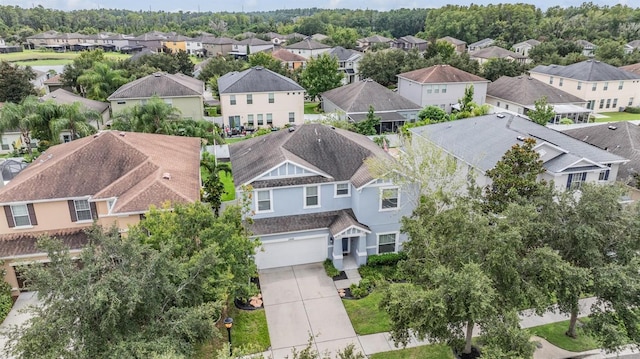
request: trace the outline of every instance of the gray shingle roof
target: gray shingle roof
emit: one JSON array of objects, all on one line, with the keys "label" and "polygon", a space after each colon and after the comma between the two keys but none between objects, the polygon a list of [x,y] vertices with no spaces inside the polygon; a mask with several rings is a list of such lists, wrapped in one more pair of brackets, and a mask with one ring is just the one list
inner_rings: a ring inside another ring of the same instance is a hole
[{"label": "gray shingle roof", "polygon": [[364,185],[374,179],[364,162],[367,158],[375,156],[388,157],[387,153],[368,138],[359,134],[318,124],[306,124],[298,127],[293,131],[281,130],[270,134],[239,142],[230,145],[230,156],[234,172],[234,184],[238,186],[249,183],[262,174],[285,161],[289,161],[303,165],[325,176],[331,177],[333,181],[350,181],[357,187]]},{"label": "gray shingle roof", "polygon": [[542,82],[525,76],[513,77],[504,76],[493,82],[488,84],[487,95],[526,106],[534,104],[536,100],[546,96],[548,104],[560,104],[586,102],[585,100]]},{"label": "gray shingle roof", "polygon": [[346,49],[340,46],[336,46],[336,47],[329,51],[328,54],[335,57],[340,61],[347,61],[351,59],[354,59],[360,56],[362,56],[362,53],[354,50],[348,49]]},{"label": "gray shingle roof", "polygon": [[568,152],[559,156],[556,160],[545,163],[545,168],[550,171],[561,169],[558,163],[569,164],[576,162],[570,160],[584,158],[602,164],[626,161],[623,157],[608,152],[562,133],[540,125],[519,116],[510,114],[494,114],[489,115],[436,124],[410,129],[414,134],[427,139],[439,146],[449,153],[484,172],[492,168],[513,145],[521,143],[518,139],[519,136],[534,138],[537,143],[546,142],[564,149]]},{"label": "gray shingle roof", "polygon": [[322,98],[330,101],[346,113],[368,112],[369,106],[373,106],[376,111],[418,110],[422,107],[416,104],[372,80],[368,79],[367,80],[356,82],[330,90],[321,94]]},{"label": "gray shingle roof", "polygon": [[75,94],[63,89],[58,89],[54,91],[41,97],[43,101],[52,100],[59,104],[72,104],[76,102],[80,102],[83,106],[89,109],[96,111],[101,114],[109,108],[110,104],[105,102],[97,101],[85,98]]},{"label": "gray shingle roof", "polygon": [[[627,181],[635,173],[640,173],[640,126],[627,122],[618,122],[614,124],[606,124],[596,125],[564,130],[563,133],[580,140],[606,150],[611,153],[621,156],[630,160],[628,163],[620,165],[617,178],[622,181]],[[616,129],[609,129],[612,125]]]},{"label": "gray shingle roof", "polygon": [[252,38],[249,38],[239,41],[238,44],[243,45],[257,46],[260,45],[272,45],[272,43],[268,41],[265,41],[254,37],[250,37]]},{"label": "gray shingle roof", "polygon": [[389,38],[379,35],[374,35],[369,37],[361,39],[361,41],[371,43],[388,43],[393,41],[393,39]]},{"label": "gray shingle roof", "polygon": [[489,46],[495,42],[496,41],[490,38],[486,38],[470,44],[467,46],[471,48],[478,47],[482,47]]},{"label": "gray shingle roof", "polygon": [[603,62],[594,60],[588,60],[581,62],[572,64],[567,66],[555,65],[540,65],[530,70],[530,73],[538,73],[584,81],[610,81],[621,80],[640,79],[640,75],[629,72]]},{"label": "gray shingle roof", "polygon": [[287,49],[294,49],[309,50],[326,49],[331,47],[331,46],[309,39],[305,39],[305,40],[289,45],[286,46]]},{"label": "gray shingle roof", "polygon": [[219,94],[238,93],[244,93],[292,91],[304,91],[304,88],[291,79],[259,66],[258,66],[239,72],[231,72],[221,76],[218,80]]},{"label": "gray shingle roof", "polygon": [[499,58],[505,58],[510,57],[516,59],[523,59],[527,57],[521,55],[509,50],[496,46],[490,46],[485,48],[474,51],[469,54],[471,58],[482,58],[486,59]]},{"label": "gray shingle roof", "polygon": [[155,95],[159,97],[181,97],[202,96],[204,89],[204,82],[185,75],[180,74],[154,73],[126,84],[122,86],[106,99],[109,100],[139,98],[150,98]]},{"label": "gray shingle roof", "polygon": [[438,41],[445,41],[455,45],[459,45],[466,44],[466,42],[455,38],[450,36],[444,36],[446,37],[439,38]]},{"label": "gray shingle roof", "polygon": [[369,231],[369,227],[359,222],[351,209],[341,210],[315,213],[298,215],[254,219],[251,228],[251,232],[255,235],[263,235],[319,229],[328,229],[333,236],[353,225]]},{"label": "gray shingle roof", "polygon": [[405,36],[398,38],[398,41],[407,42],[407,43],[416,44],[422,44],[427,43],[427,41],[423,39],[410,35],[406,35],[408,36]]},{"label": "gray shingle roof", "polygon": [[537,40],[533,39],[529,39],[513,45],[513,47],[518,47],[518,45],[520,45],[527,44],[532,46],[536,46],[540,44],[541,44],[541,42]]}]

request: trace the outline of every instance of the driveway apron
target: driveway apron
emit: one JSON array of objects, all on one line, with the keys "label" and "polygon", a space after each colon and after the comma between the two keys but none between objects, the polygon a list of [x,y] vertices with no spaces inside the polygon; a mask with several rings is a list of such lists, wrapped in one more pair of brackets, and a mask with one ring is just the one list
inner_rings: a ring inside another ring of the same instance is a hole
[{"label": "driveway apron", "polygon": [[271,353],[274,359],[290,357],[293,348],[301,349],[305,347],[311,338],[313,348],[321,353],[329,352],[334,358],[336,352],[353,343],[358,351],[363,352],[362,348],[357,337],[332,280],[326,274],[320,262],[306,265],[269,269],[260,271],[260,281],[271,344]]}]

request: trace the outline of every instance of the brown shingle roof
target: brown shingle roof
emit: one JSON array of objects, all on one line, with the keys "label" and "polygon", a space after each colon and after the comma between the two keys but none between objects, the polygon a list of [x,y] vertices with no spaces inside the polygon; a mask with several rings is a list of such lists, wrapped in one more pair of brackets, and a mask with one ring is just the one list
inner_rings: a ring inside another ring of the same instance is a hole
[{"label": "brown shingle roof", "polygon": [[101,114],[109,108],[110,104],[108,103],[93,100],[82,97],[63,89],[58,89],[40,98],[45,101],[51,100],[59,104],[72,104],[76,102],[80,102],[83,106],[87,108],[95,111]]},{"label": "brown shingle roof", "polygon": [[640,75],[640,63],[635,63],[637,64],[633,64],[625,66],[620,67],[620,69],[630,72],[635,74]]},{"label": "brown shingle roof", "polygon": [[150,98],[155,95],[159,97],[181,97],[202,96],[204,89],[204,82],[185,75],[179,74],[171,74],[158,72],[144,77],[128,83],[122,86],[107,98],[107,100],[141,98]]},{"label": "brown shingle roof", "polygon": [[59,85],[57,84],[62,84],[61,74],[58,74],[44,81],[44,84],[50,84],[48,85],[54,84]]},{"label": "brown shingle roof", "polygon": [[[150,204],[160,205],[167,200],[182,202],[191,202],[199,200],[200,188],[199,160],[200,156],[200,139],[196,138],[125,132],[106,131],[94,136],[87,137],[64,144],[51,147],[17,176],[5,187],[0,191],[0,203],[22,202],[90,196],[95,200],[117,197],[112,213],[141,212],[147,210]],[[170,174],[170,179],[162,178],[165,173]]]},{"label": "brown shingle roof", "polygon": [[44,236],[48,236],[61,240],[63,244],[71,250],[83,248],[88,242],[88,236],[84,229],[79,229],[75,228],[57,231],[47,232],[27,232],[4,235],[0,237],[0,259],[12,257],[28,255],[32,254],[43,253],[44,252],[36,247],[37,241]]},{"label": "brown shingle roof", "polygon": [[464,71],[452,66],[446,65],[435,65],[433,66],[399,74],[398,77],[404,78],[410,80],[420,83],[444,83],[467,82],[489,82],[488,80],[473,74]]},{"label": "brown shingle roof", "polygon": [[514,59],[525,59],[526,57],[509,50],[496,46],[491,46],[489,47],[483,48],[475,51],[469,54],[471,58],[482,58],[486,59],[499,58],[505,58],[510,57]]},{"label": "brown shingle roof", "polygon": [[275,50],[272,54],[273,57],[284,62],[294,62],[292,61],[306,62],[307,59],[297,54],[291,52],[284,49]]}]

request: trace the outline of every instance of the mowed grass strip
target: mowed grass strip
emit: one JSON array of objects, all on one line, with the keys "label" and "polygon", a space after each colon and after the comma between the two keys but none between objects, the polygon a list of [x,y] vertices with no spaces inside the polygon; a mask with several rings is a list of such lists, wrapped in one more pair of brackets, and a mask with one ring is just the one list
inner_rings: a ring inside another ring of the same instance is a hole
[{"label": "mowed grass strip", "polygon": [[344,300],[342,301],[356,333],[360,335],[364,335],[390,331],[391,329],[390,319],[387,313],[380,309],[379,306],[383,295],[381,290],[375,290],[364,298],[356,300]]},{"label": "mowed grass strip", "polygon": [[443,344],[436,344],[432,345],[428,345],[411,348],[397,350],[373,354],[368,358],[375,359],[450,359],[454,358],[452,351],[449,347]]},{"label": "mowed grass strip", "polygon": [[574,339],[564,334],[569,327],[569,321],[563,321],[530,328],[526,329],[532,334],[542,338],[548,341],[552,344],[562,349],[574,352],[581,352],[591,350],[599,347],[595,339],[584,332],[581,328],[577,328],[577,338]]}]

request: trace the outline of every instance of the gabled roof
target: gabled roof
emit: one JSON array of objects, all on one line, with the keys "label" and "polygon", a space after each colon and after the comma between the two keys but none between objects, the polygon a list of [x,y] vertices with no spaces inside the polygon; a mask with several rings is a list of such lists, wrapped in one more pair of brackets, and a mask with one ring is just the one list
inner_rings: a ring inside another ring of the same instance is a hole
[{"label": "gabled roof", "polygon": [[159,72],[144,77],[128,83],[122,86],[106,99],[110,101],[118,99],[149,98],[154,96],[163,97],[181,97],[202,96],[204,89],[204,83],[194,78],[180,74],[171,74]]},{"label": "gabled roof", "polygon": [[616,67],[600,61],[592,60],[587,60],[581,62],[572,64],[567,66],[555,65],[539,65],[529,71],[532,73],[538,73],[584,81],[601,81],[624,80],[640,79],[640,75],[635,74]]},{"label": "gabled roof", "polygon": [[351,227],[355,227],[370,233],[369,227],[359,222],[351,209],[342,210],[287,216],[274,217],[255,219],[251,225],[251,232],[255,235],[263,235],[311,230],[316,229],[329,229],[332,235],[336,236],[345,230]]},{"label": "gabled roof", "polygon": [[640,63],[636,63],[630,65],[619,67],[623,70],[629,72],[639,75],[640,75]]},{"label": "gabled roof", "polygon": [[356,82],[327,91],[321,94],[322,98],[330,101],[346,113],[365,113],[369,111],[369,107],[373,105],[375,112],[384,111],[420,110],[421,106],[416,104],[372,80],[368,79],[367,80]]},{"label": "gabled roof", "polygon": [[160,41],[164,40],[168,37],[157,33],[146,33],[138,36],[133,39],[133,40],[140,41]]},{"label": "gabled roof", "polygon": [[292,49],[311,50],[326,49],[331,47],[331,46],[324,44],[318,42],[310,39],[306,39],[299,42],[289,45],[286,46],[287,49]]},{"label": "gabled roof", "polygon": [[398,38],[397,41],[399,41],[414,44],[422,44],[427,43],[427,41],[423,39],[410,35],[409,35]]},{"label": "gabled roof", "polygon": [[220,94],[236,93],[294,91],[304,91],[304,88],[291,79],[259,66],[257,66],[240,72],[230,72],[218,78],[218,86]]},{"label": "gabled roof", "polygon": [[524,76],[513,77],[503,76],[488,85],[487,96],[491,96],[525,106],[532,105],[536,101],[545,96],[549,104],[560,104],[585,102],[587,101],[540,81]]},{"label": "gabled roof", "polygon": [[300,55],[291,52],[284,49],[279,49],[273,52],[272,51],[272,56],[275,58],[284,62],[306,62],[307,60],[306,58]]},{"label": "gabled roof", "polygon": [[517,137],[534,138],[538,144],[545,142],[558,147],[565,151],[550,161],[544,162],[544,167],[551,172],[560,171],[583,158],[602,165],[616,162],[620,163],[627,160],[624,158],[578,140],[565,134],[535,123],[517,115],[506,114],[495,114],[429,125],[411,129],[413,134],[427,139],[442,148],[449,153],[484,172],[492,168],[513,145],[522,143]]},{"label": "gabled roof", "polygon": [[230,145],[230,156],[234,172],[234,183],[236,187],[251,182],[264,173],[287,161],[295,163],[305,163],[330,176],[333,181],[351,181],[355,187],[361,187],[375,179],[363,160],[374,156],[389,157],[387,153],[367,137],[356,133],[319,124],[306,124],[296,127],[294,131],[281,130],[270,134],[235,143]]},{"label": "gabled roof", "polygon": [[541,42],[537,40],[533,39],[529,39],[519,43],[514,44],[513,46],[514,48],[519,46],[520,45],[528,44],[529,45],[533,47],[538,45],[542,43]]},{"label": "gabled roof", "polygon": [[276,38],[281,39],[285,39],[285,36],[274,32],[268,32],[264,34],[264,35],[271,39],[275,39]]},{"label": "gabled roof", "polygon": [[208,44],[219,45],[237,44],[239,42],[235,40],[230,38],[224,37],[207,37],[203,39],[202,43]]},{"label": "gabled roof", "polygon": [[93,136],[83,138],[49,148],[0,191],[0,203],[25,202],[43,200],[75,198],[89,196],[94,200],[117,197],[112,213],[125,213],[146,211],[150,205],[160,206],[164,201],[179,202],[193,202],[199,200],[200,192],[199,174],[200,152],[200,138],[194,138],[141,133],[106,131]]},{"label": "gabled roof", "polygon": [[468,55],[473,58],[482,58],[486,59],[499,58],[505,58],[510,57],[516,59],[525,59],[526,56],[521,55],[509,50],[496,46],[491,46],[482,48],[472,52]]},{"label": "gabled roof", "polygon": [[63,89],[57,89],[52,92],[41,97],[41,100],[48,101],[46,100],[51,100],[59,104],[72,104],[76,102],[80,102],[84,107],[95,111],[101,114],[109,108],[110,104],[105,102],[97,101],[85,98]]},{"label": "gabled roof", "polygon": [[471,48],[478,47],[484,47],[489,46],[495,42],[495,40],[490,38],[486,38],[470,44],[467,46]]},{"label": "gabled roof", "polygon": [[311,35],[311,39],[315,40],[316,41],[321,41],[326,39],[330,37],[328,36],[320,33],[316,33],[316,34]]},{"label": "gabled roof", "polygon": [[488,82],[490,81],[478,76],[449,65],[436,65],[416,70],[399,74],[398,77],[414,81],[422,84],[433,83],[446,83],[469,82]]},{"label": "gabled roof", "polygon": [[627,181],[635,173],[640,173],[640,126],[633,124],[630,122],[623,121],[613,124],[609,123],[603,124],[563,130],[564,133],[572,137],[598,147],[602,149],[630,160],[628,163],[621,164],[618,171],[618,179],[622,181]]},{"label": "gabled roof", "polygon": [[380,35],[374,35],[369,37],[367,37],[359,40],[357,41],[372,43],[372,44],[377,43],[388,43],[393,41],[394,40]]},{"label": "gabled roof", "polygon": [[459,45],[466,44],[466,42],[455,38],[450,36],[447,36],[437,39],[439,41],[445,41],[455,45]]},{"label": "gabled roof", "polygon": [[166,38],[166,41],[169,42],[173,41],[175,42],[179,42],[188,41],[192,40],[192,38],[182,35],[177,34],[177,35],[170,36]]},{"label": "gabled roof", "polygon": [[254,37],[252,37],[240,41],[236,44],[243,45],[257,46],[260,45],[272,45],[272,43],[267,41],[262,40]]},{"label": "gabled roof", "polygon": [[327,53],[330,55],[336,57],[339,61],[343,61],[354,60],[358,57],[362,56],[362,53],[355,50],[347,49],[346,49],[340,46],[336,46]]},{"label": "gabled roof", "polygon": [[285,35],[285,37],[288,41],[289,40],[293,38],[303,38],[303,39],[307,37],[308,36],[300,33],[295,32]]},{"label": "gabled roof", "polygon": [[131,35],[119,34],[114,34],[112,35],[107,37],[104,39],[111,40],[128,40],[133,39],[135,38]]},{"label": "gabled roof", "polygon": [[44,84],[53,85],[58,85],[62,84],[61,74],[57,74],[44,81]]}]

